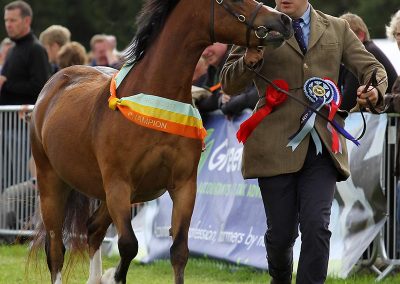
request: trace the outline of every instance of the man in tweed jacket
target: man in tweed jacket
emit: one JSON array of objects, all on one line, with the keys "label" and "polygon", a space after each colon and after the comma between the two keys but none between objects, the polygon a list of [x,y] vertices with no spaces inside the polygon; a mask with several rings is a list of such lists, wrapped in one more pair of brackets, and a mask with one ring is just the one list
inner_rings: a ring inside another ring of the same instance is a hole
[{"label": "man in tweed jacket", "polygon": [[[345,180],[349,175],[348,159],[345,138],[339,134],[340,151],[332,151],[332,132],[328,129],[326,121],[317,116],[313,127],[316,138],[308,134],[298,143],[297,147],[288,147],[289,138],[300,128],[300,120],[306,108],[289,97],[260,122],[244,144],[242,171],[244,178],[258,178],[267,219],[267,231],[265,237],[268,259],[269,272],[272,277],[272,283],[291,283],[292,273],[292,249],[300,227],[302,243],[296,283],[301,284],[324,283],[326,278],[329,255],[329,245],[331,233],[328,228],[336,181]],[[382,81],[387,77],[384,68],[364,47],[349,27],[346,21],[325,14],[316,10],[305,0],[276,0],[277,9],[290,16],[293,20],[301,18],[300,26],[306,48],[303,52],[294,36],[281,46],[272,50],[260,50],[234,46],[221,73],[222,86],[225,93],[232,95],[238,94],[253,80],[261,97],[256,107],[255,112],[266,104],[265,95],[267,84],[252,71],[258,71],[271,80],[281,79],[287,81],[291,93],[305,102],[310,103],[302,89],[308,79],[315,77],[323,79],[328,78],[337,84],[340,65],[342,63],[357,76],[362,85],[359,89],[357,102],[362,107],[367,106],[366,97],[374,104],[379,104],[387,86],[385,81],[376,88],[371,88],[366,92],[362,92],[374,69],[377,68],[377,79]],[[339,125],[344,126],[344,119],[337,114],[333,117]],[[324,105],[320,110],[327,115],[329,111]],[[316,143],[319,138],[320,144]]]}]

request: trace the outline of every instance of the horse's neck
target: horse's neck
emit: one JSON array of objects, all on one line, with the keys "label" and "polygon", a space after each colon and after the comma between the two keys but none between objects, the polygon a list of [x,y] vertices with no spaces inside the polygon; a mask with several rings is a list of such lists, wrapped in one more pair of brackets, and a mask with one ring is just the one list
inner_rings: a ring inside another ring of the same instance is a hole
[{"label": "horse's neck", "polygon": [[187,12],[183,14],[178,11],[172,12],[162,31],[156,40],[146,52],[143,58],[134,69],[129,76],[133,76],[132,83],[129,87],[130,92],[141,92],[150,94],[188,103],[191,103],[191,83],[194,70],[203,50],[208,44],[207,32],[202,33],[198,27],[204,26],[200,19],[193,19]]}]

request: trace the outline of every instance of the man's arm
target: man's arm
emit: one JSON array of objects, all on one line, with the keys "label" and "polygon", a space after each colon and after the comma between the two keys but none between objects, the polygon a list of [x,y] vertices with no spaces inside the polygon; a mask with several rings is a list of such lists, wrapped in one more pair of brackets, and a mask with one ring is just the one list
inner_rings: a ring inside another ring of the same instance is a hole
[{"label": "man's arm", "polygon": [[258,100],[258,92],[255,86],[253,84],[249,87],[247,87],[247,89],[243,92],[238,95],[233,97],[227,102],[221,105],[221,109],[224,114],[227,115],[236,115],[240,114],[243,110],[247,108],[254,109],[255,106]]},{"label": "man's arm", "polygon": [[341,70],[342,82],[342,97],[343,95],[342,102],[340,108],[344,110],[349,111],[356,105],[357,94],[357,90],[360,84],[359,83],[357,77],[356,77],[348,70],[343,66],[341,66]]},{"label": "man's arm", "polygon": [[238,94],[244,90],[252,82],[255,77],[252,67],[247,66],[244,60],[247,51],[247,56],[252,58],[248,62],[249,65],[255,65],[255,69],[258,70],[261,68],[262,62],[262,52],[260,57],[255,50],[252,54],[252,49],[249,53],[245,47],[233,46],[233,47],[221,71],[220,77],[223,91],[229,95],[234,95]]},{"label": "man's arm", "polygon": [[6,82],[4,83],[2,92],[4,93],[11,92],[9,93],[19,94],[23,95],[30,94],[37,96],[50,76],[51,72],[46,52],[44,49],[37,45],[35,45],[32,49],[30,57],[29,74],[29,80],[24,81],[7,78]]}]

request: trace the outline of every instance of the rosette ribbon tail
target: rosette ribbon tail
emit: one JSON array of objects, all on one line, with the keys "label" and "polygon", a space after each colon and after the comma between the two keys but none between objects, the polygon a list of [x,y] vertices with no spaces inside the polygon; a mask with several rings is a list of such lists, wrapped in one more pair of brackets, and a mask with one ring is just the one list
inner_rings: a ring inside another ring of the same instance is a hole
[{"label": "rosette ribbon tail", "polygon": [[334,120],[333,119],[330,123],[338,130],[341,135],[342,135],[347,139],[351,141],[356,145],[358,146],[360,145],[359,141],[355,138],[343,128]]},{"label": "rosette ribbon tail", "polygon": [[[250,135],[262,120],[272,112],[274,108],[282,103],[287,99],[287,95],[274,88],[273,86],[269,85],[266,90],[266,94],[265,97],[266,103],[263,107],[259,109],[254,113],[245,121],[240,125],[239,129],[236,134],[237,140],[238,138],[239,143],[245,143]],[[289,89],[287,82],[283,80],[274,80],[273,84],[277,86],[281,89],[287,92]]]},{"label": "rosette ribbon tail", "polygon": [[245,143],[247,139],[251,134],[256,127],[263,119],[266,116],[272,111],[272,107],[266,105],[266,106],[262,108],[255,113],[249,118],[242,123],[241,124],[238,131],[237,130],[236,136],[239,143]]},{"label": "rosette ribbon tail", "polygon": [[[290,140],[286,147],[291,147],[293,152],[296,149],[306,136],[306,135],[310,133],[313,140],[316,146],[317,153],[322,153],[322,144],[318,135],[314,129],[314,126],[316,118],[316,113],[311,111],[313,110],[307,109],[301,117],[301,121],[300,126],[296,133],[289,137]],[[312,105],[313,108],[320,110],[324,104],[324,99],[317,99]]]}]

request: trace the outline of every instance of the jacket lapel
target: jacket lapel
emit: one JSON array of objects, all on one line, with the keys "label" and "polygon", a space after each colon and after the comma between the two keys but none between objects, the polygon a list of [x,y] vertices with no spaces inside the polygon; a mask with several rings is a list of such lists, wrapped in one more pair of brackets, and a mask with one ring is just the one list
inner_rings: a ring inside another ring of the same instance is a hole
[{"label": "jacket lapel", "polygon": [[302,56],[304,56],[295,37],[294,34],[291,38],[286,41],[287,43],[288,44],[294,49]]},{"label": "jacket lapel", "polygon": [[321,37],[325,31],[328,24],[328,22],[325,18],[321,17],[311,6],[311,16],[310,31],[310,35],[309,42],[307,50],[311,50],[312,48],[318,41]]}]

